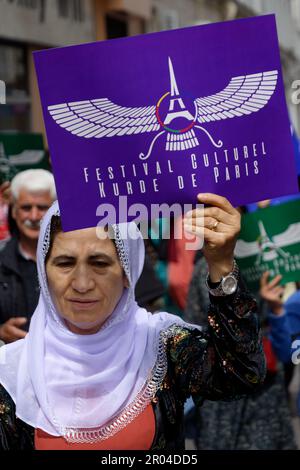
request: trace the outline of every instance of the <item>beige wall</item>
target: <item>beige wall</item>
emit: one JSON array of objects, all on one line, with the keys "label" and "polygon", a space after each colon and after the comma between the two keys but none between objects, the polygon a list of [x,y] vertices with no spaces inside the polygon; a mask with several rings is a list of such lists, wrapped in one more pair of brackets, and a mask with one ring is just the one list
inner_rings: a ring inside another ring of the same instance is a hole
[{"label": "beige wall", "polygon": [[[79,19],[77,11],[76,19],[74,15],[74,10],[70,7],[66,16],[62,15],[58,8],[58,3],[51,0],[44,3],[38,2],[11,2],[8,0],[0,0],[0,38],[10,39],[16,41],[25,42],[29,44],[38,44],[48,46],[56,46],[67,45],[85,42],[89,42],[95,39],[95,27],[93,6],[94,6],[93,0],[81,0],[82,15]],[[45,5],[45,10],[41,10],[41,5]]]},{"label": "beige wall", "polygon": [[152,0],[152,4],[155,13],[149,21],[148,24],[148,31],[158,31],[164,29],[177,28],[212,22],[216,22],[223,19],[224,9],[224,1],[222,0]]},{"label": "beige wall", "polygon": [[130,16],[128,20],[128,32],[129,36],[133,36],[145,33],[144,21],[140,18],[135,16]]},{"label": "beige wall", "polygon": [[105,16],[108,9],[108,5],[109,1],[107,0],[94,0],[95,19],[96,25],[96,39],[97,41],[101,40],[105,40],[107,36],[106,29]]},{"label": "beige wall", "polygon": [[109,9],[120,11],[124,11],[129,14],[146,20],[151,18],[151,14],[152,0],[109,0],[108,5]]},{"label": "beige wall", "polygon": [[35,47],[33,48],[29,47],[27,55],[29,76],[29,91],[31,99],[31,128],[33,132],[42,133],[44,136],[44,142],[47,147],[47,142],[42,110],[36,76],[33,58],[33,51],[38,49]]}]

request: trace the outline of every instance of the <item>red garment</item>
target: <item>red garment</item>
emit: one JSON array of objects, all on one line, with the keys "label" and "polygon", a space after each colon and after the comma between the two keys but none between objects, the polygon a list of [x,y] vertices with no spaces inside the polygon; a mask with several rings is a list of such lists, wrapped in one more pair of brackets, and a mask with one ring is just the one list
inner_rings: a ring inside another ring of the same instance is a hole
[{"label": "red garment", "polygon": [[277,366],[277,359],[273,350],[271,342],[269,338],[265,336],[262,339],[263,343],[263,347],[265,355],[266,361],[266,366],[268,371],[274,373],[278,371]]},{"label": "red garment", "polygon": [[68,443],[64,438],[60,437],[52,436],[39,429],[35,430],[35,449],[38,450],[149,450],[153,442],[155,435],[155,418],[154,411],[151,404],[129,424],[113,436],[105,440],[99,441],[92,444],[72,443]]},{"label": "red garment", "polygon": [[[168,262],[168,270],[169,292],[172,299],[174,300],[181,310],[184,310],[186,306],[188,292],[194,268],[194,260],[197,248],[194,250],[186,250],[186,244],[191,244],[191,240],[186,239],[183,232],[183,235],[181,239],[175,239],[173,235],[169,243]],[[175,222],[176,226],[182,225],[182,218],[178,218]]]},{"label": "red garment", "polygon": [[1,195],[0,198],[0,240],[4,240],[8,238],[10,234],[9,232],[8,219],[8,206],[4,203],[1,200]]}]

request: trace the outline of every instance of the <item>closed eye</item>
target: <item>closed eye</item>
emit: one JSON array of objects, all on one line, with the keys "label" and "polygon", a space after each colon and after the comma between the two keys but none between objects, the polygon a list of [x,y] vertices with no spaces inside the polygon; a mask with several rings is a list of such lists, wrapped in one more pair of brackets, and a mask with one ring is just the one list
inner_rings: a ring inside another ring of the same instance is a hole
[{"label": "closed eye", "polygon": [[62,262],[56,263],[56,266],[59,267],[63,268],[66,267],[72,267],[74,264],[74,262],[70,261],[64,261],[66,262]]},{"label": "closed eye", "polygon": [[92,266],[94,266],[100,268],[104,268],[109,266],[110,264],[110,263],[103,261],[93,261],[91,262]]}]

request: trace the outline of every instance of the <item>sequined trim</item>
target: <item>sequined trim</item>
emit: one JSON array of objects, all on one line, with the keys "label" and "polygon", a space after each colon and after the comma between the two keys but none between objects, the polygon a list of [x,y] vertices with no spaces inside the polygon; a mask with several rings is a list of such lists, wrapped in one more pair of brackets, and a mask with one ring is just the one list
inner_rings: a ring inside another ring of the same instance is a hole
[{"label": "sequined trim", "polygon": [[92,444],[98,441],[102,441],[111,437],[124,428],[135,419],[138,415],[144,411],[154,398],[158,390],[162,384],[167,372],[168,363],[167,360],[167,344],[169,339],[177,334],[182,327],[177,324],[175,324],[160,332],[157,360],[150,377],[133,402],[126,407],[119,415],[106,425],[99,428],[84,429],[63,427],[60,427],[60,433],[69,443],[88,443]]},{"label": "sequined trim", "polygon": [[114,241],[121,264],[128,279],[130,284],[131,284],[130,266],[129,259],[128,251],[125,248],[124,240],[122,238],[120,232],[119,226],[115,224],[112,227],[114,231],[115,239]]}]

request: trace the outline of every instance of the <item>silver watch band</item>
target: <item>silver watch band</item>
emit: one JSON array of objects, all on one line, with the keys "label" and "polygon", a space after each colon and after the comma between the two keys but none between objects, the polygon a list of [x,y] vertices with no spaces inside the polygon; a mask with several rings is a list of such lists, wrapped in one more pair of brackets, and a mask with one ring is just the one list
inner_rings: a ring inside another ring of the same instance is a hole
[{"label": "silver watch band", "polygon": [[[219,297],[226,296],[234,293],[236,290],[238,282],[239,271],[239,267],[234,259],[233,266],[233,267],[232,271],[222,278],[219,283],[217,287],[213,288],[209,285],[209,273],[207,276],[206,281],[206,285],[209,292],[212,296]],[[229,283],[230,287],[229,289],[228,285]]]}]

